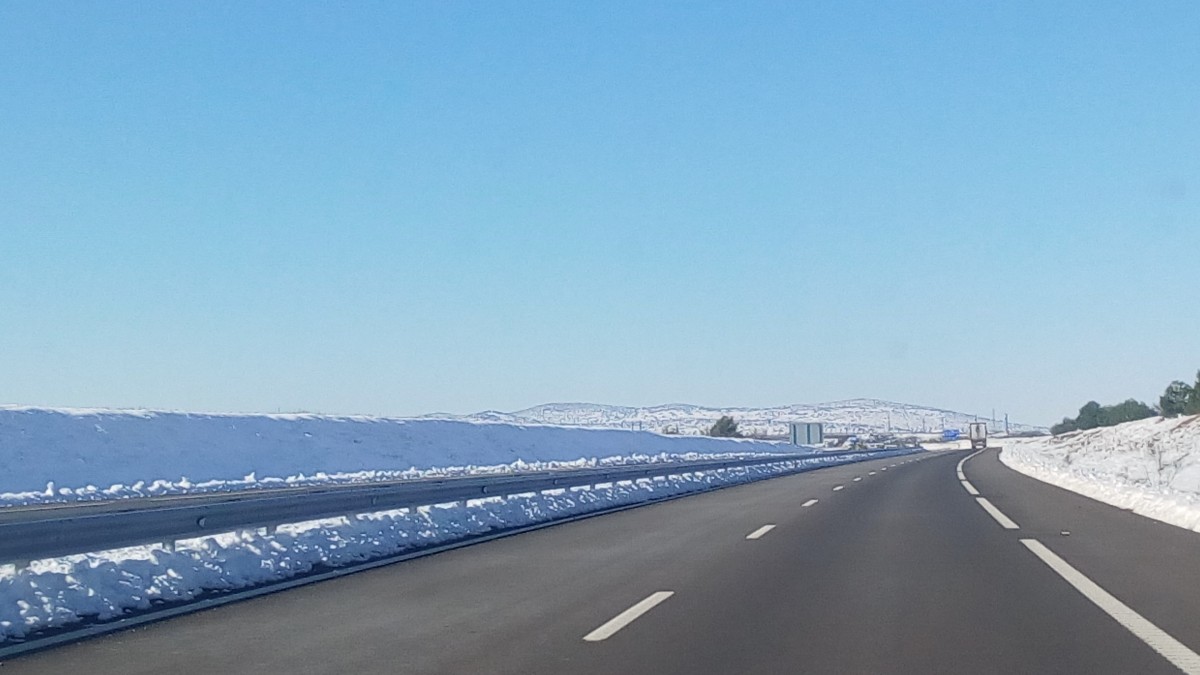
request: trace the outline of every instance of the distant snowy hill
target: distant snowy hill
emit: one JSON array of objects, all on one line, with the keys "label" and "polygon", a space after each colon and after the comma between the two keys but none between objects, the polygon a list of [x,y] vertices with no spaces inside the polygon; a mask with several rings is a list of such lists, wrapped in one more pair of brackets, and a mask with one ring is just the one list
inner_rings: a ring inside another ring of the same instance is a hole
[{"label": "distant snowy hill", "polygon": [[[468,415],[435,414],[428,417],[523,424],[542,424],[637,428],[661,432],[671,430],[684,434],[697,434],[707,430],[720,416],[731,415],[745,433],[780,435],[787,433],[787,423],[791,421],[824,422],[827,432],[861,433],[878,431],[935,432],[947,428],[963,429],[967,423],[975,420],[992,421],[975,415],[940,409],[873,399],[853,399],[826,403],[800,404],[763,408],[711,408],[686,404],[671,404],[649,407],[631,407],[583,403],[549,403],[510,413],[489,411]],[[1045,431],[1042,427],[1010,423],[1011,432]],[[994,431],[1004,431],[1003,416],[991,427]]]}]

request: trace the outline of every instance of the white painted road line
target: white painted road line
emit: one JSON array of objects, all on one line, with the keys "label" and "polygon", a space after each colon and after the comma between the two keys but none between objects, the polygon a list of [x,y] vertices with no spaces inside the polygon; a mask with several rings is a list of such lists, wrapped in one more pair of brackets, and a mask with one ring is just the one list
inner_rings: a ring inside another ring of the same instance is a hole
[{"label": "white painted road line", "polygon": [[1119,623],[1178,668],[1189,675],[1200,675],[1200,656],[1100,587],[1034,538],[1020,540],[1027,548],[1076,589]]},{"label": "white painted road line", "polygon": [[957,465],[956,469],[957,479],[965,481],[966,477],[963,471],[963,467],[966,461],[967,461],[984,451],[985,450],[981,449],[961,459]]},{"label": "white painted road line", "polygon": [[844,485],[838,485],[833,488],[834,491],[839,491],[843,489],[844,489]]},{"label": "white painted road line", "polygon": [[977,496],[981,493],[967,480],[963,479],[961,482],[964,488],[970,495]]},{"label": "white painted road line", "polygon": [[989,501],[983,497],[976,497],[977,503],[986,511],[1005,529],[1019,529],[1018,525],[1004,514]]},{"label": "white painted road line", "polygon": [[583,641],[596,642],[605,640],[647,612],[673,595],[673,591],[660,591],[654,593],[621,613],[609,621],[594,630],[583,637]]},{"label": "white painted road line", "polygon": [[776,524],[766,524],[746,536],[746,540],[756,540],[760,538],[776,527]]},{"label": "white painted road line", "polygon": [[862,478],[861,476],[857,476],[853,478],[853,481],[857,482],[862,480]]},{"label": "white painted road line", "polygon": [[876,475],[877,472],[873,471],[870,471],[868,474],[868,476],[872,476]]},{"label": "white painted road line", "polygon": [[808,507],[818,503],[818,499],[813,498],[815,499],[810,499],[803,503],[801,507]]}]

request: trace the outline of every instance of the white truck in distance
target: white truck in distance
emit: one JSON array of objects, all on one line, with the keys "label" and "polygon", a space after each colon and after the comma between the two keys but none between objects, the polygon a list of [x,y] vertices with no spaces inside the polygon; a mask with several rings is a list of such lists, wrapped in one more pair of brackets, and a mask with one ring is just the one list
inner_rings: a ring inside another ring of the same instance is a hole
[{"label": "white truck in distance", "polygon": [[972,449],[982,449],[987,447],[987,424],[983,422],[971,422],[969,426],[968,434]]}]

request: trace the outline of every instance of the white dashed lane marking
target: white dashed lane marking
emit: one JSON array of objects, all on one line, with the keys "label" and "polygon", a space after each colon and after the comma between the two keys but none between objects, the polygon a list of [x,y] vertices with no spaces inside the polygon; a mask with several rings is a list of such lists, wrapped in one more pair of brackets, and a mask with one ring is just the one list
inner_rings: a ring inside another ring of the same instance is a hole
[{"label": "white dashed lane marking", "polygon": [[660,591],[652,594],[586,635],[582,640],[590,642],[599,642],[607,639],[644,614],[673,595],[674,591]]},{"label": "white dashed lane marking", "polygon": [[1019,526],[996,507],[987,499],[983,497],[975,497],[980,506],[1000,524],[1004,529],[1019,529]]},{"label": "white dashed lane marking", "polygon": [[746,540],[756,540],[760,538],[776,527],[776,524],[766,524],[746,536]]},{"label": "white dashed lane marking", "polygon": [[1021,543],[1089,600],[1182,671],[1190,675],[1200,675],[1200,656],[1196,653],[1129,607],[1077,570],[1039,541],[1032,539],[1022,539]]}]

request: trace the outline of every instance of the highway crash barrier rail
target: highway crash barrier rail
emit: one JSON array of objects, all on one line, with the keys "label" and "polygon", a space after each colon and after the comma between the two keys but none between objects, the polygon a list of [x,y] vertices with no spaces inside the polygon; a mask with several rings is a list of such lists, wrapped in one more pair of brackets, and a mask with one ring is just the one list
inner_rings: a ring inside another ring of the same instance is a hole
[{"label": "highway crash barrier rail", "polygon": [[785,454],[752,458],[666,462],[570,470],[480,475],[360,484],[273,489],[269,488],[227,493],[211,493],[0,509],[0,562],[24,567],[34,560],[158,543],[172,549],[176,541],[230,532],[263,528],[270,532],[279,525],[460,501],[651,478],[800,461],[789,474],[907,451],[891,449],[831,453]]}]

